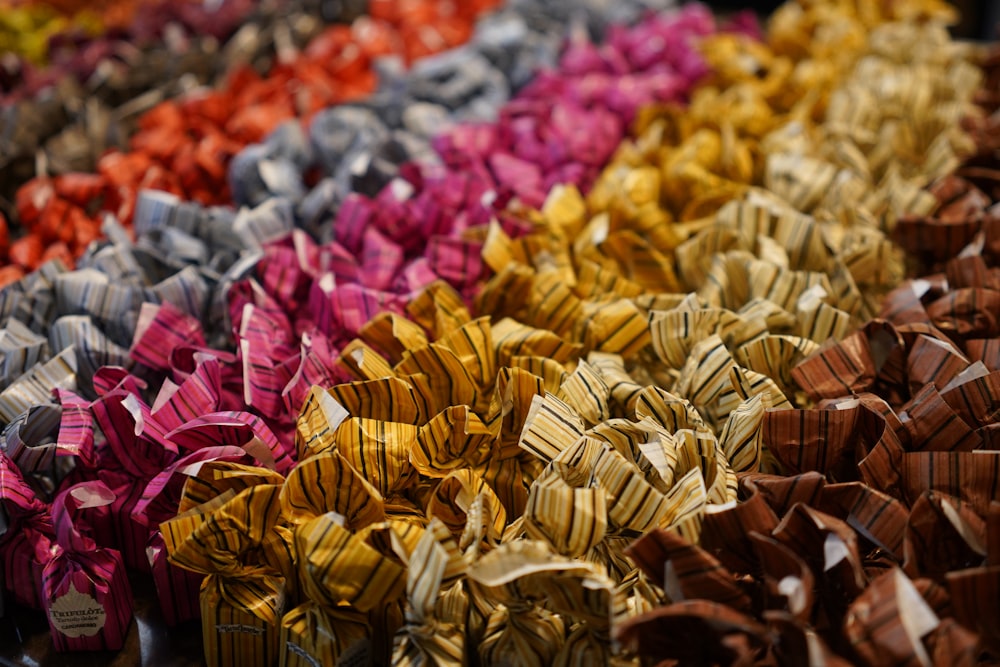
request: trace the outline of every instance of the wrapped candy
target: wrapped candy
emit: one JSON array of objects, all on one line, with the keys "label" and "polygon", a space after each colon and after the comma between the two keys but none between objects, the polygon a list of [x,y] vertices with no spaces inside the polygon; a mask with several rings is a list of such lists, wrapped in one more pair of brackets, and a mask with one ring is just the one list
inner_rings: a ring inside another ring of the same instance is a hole
[{"label": "wrapped candy", "polygon": [[24,480],[19,470],[5,454],[0,454],[0,510],[6,530],[0,537],[0,555],[3,567],[3,586],[12,594],[7,598],[31,609],[43,609],[42,586],[42,575],[45,567],[51,558],[51,549],[56,539],[50,508],[38,499]]},{"label": "wrapped candy", "polygon": [[171,562],[190,570],[206,575],[201,590],[201,610],[205,657],[209,665],[270,665],[277,659],[280,624],[286,603],[284,577],[265,563],[259,554],[261,546],[275,528],[280,511],[277,484],[250,487],[237,494],[230,491],[161,525],[161,529]]},{"label": "wrapped candy", "polygon": [[371,611],[393,603],[402,595],[405,583],[403,568],[380,554],[340,522],[337,514],[330,512],[318,516],[297,527],[296,542],[303,593],[308,601],[286,613],[281,626],[281,664],[290,667],[301,664],[349,664],[357,660],[371,659],[372,640],[368,616]]},{"label": "wrapped candy", "polygon": [[[188,476],[196,473],[204,464],[215,461],[248,462],[252,460],[243,449],[236,447],[208,447],[191,453],[179,459],[149,481],[140,498],[131,511],[133,519],[156,529],[160,523],[174,517],[177,513],[184,486]],[[200,589],[203,577],[170,563],[163,538],[158,530],[152,530],[149,536],[145,551],[154,582],[161,610],[168,625],[172,626],[187,620],[200,618]]]},{"label": "wrapped candy", "polygon": [[427,531],[420,539],[410,559],[406,585],[407,605],[405,623],[396,635],[393,645],[392,663],[399,665],[462,665],[465,645],[462,629],[467,611],[468,599],[460,585],[456,584],[446,591],[441,589],[448,561],[447,551],[436,540],[433,532]]},{"label": "wrapped candy", "polygon": [[102,482],[82,482],[66,489],[53,502],[53,522],[57,533],[51,560],[46,564],[42,577],[42,594],[54,645],[60,651],[95,650],[118,650],[123,646],[133,613],[132,593],[125,572],[125,563],[118,551],[98,547],[81,515],[82,510],[107,506],[115,500],[114,494]]},{"label": "wrapped candy", "polygon": [[[468,573],[473,591],[489,599],[495,606],[486,629],[486,636],[479,646],[480,659],[486,664],[516,663],[525,665],[574,664],[584,661],[613,665],[612,648],[608,633],[614,613],[620,613],[624,595],[595,564],[559,558],[542,543],[522,540],[509,542],[482,558]],[[578,620],[570,629],[565,624]]]}]

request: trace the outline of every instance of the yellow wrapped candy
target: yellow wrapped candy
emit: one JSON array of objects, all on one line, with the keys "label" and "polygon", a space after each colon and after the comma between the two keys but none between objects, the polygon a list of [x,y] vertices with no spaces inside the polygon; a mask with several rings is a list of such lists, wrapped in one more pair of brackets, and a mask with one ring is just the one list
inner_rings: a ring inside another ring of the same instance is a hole
[{"label": "yellow wrapped candy", "polygon": [[186,569],[205,574],[200,597],[205,660],[210,667],[247,666],[268,667],[277,660],[279,627],[286,603],[286,581],[279,571],[264,563],[259,550],[276,527],[280,514],[279,485],[255,485],[236,494],[231,489],[214,499],[164,523],[160,527],[171,562]]}]

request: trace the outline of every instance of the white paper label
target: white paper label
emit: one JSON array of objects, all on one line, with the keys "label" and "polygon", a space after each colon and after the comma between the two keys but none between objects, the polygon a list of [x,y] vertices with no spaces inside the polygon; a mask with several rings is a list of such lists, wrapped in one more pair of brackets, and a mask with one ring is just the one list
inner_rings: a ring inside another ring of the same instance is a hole
[{"label": "white paper label", "polygon": [[50,607],[49,614],[52,626],[60,632],[70,638],[89,637],[98,634],[105,625],[107,615],[105,609],[90,595],[78,592],[72,582],[67,593],[55,600]]}]

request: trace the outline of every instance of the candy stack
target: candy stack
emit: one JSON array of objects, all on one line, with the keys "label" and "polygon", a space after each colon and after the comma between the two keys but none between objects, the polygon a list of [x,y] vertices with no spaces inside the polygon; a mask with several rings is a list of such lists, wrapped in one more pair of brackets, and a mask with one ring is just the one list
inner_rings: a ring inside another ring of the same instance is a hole
[{"label": "candy stack", "polygon": [[[45,173],[20,186],[16,208],[27,233],[13,243],[0,305],[4,358],[0,380],[0,487],[2,580],[16,615],[45,611],[55,651],[118,650],[127,639],[134,598],[123,572],[154,581],[157,615],[178,629],[200,627],[203,659],[211,666],[538,664],[889,665],[999,664],[1000,464],[993,441],[998,353],[997,53],[949,37],[956,11],[940,0],[797,0],[780,6],[761,29],[750,13],[719,21],[700,4],[674,8],[659,0],[480,3],[370,1],[352,23],[327,28],[297,52],[276,27],[274,63],[231,73],[220,85],[165,96],[139,120],[127,150],[106,152],[93,173]],[[355,7],[313,9],[347,19]]]}]

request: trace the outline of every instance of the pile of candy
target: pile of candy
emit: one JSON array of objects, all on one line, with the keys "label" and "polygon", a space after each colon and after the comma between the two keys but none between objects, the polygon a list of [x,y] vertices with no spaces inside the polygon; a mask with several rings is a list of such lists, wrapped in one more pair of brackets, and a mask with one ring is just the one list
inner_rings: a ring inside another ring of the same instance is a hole
[{"label": "pile of candy", "polygon": [[955,12],[939,0],[797,0],[782,5],[761,29],[749,14],[718,23],[707,8],[658,0],[477,2],[370,0],[359,19],[324,29],[300,53],[280,49],[267,75],[245,67],[218,86],[163,100],[140,118],[127,150],[106,152],[93,173],[40,174],[17,189],[17,219],[27,232],[4,249],[0,314],[0,580],[16,613],[45,612],[56,651],[118,650],[130,630],[134,605],[126,570],[151,575],[168,625],[200,622],[208,665],[424,664],[1000,665],[1000,446],[994,442],[1000,395],[1000,51],[952,41],[946,30]]}]

